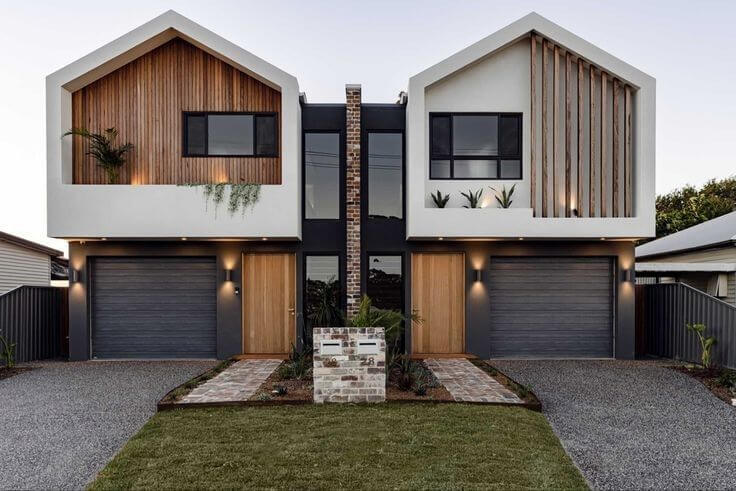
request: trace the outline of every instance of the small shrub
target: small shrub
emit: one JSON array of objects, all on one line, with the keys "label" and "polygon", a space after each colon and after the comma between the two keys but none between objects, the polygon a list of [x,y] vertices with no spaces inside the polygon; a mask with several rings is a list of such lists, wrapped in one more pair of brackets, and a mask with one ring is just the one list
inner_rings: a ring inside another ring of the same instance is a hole
[{"label": "small shrub", "polygon": [[420,396],[425,396],[427,393],[427,386],[426,384],[422,382],[417,382],[419,383],[416,383],[413,390],[415,395]]},{"label": "small shrub", "polygon": [[431,194],[432,199],[434,203],[437,208],[445,208],[448,202],[450,197],[449,193],[443,196],[441,192],[438,189],[435,194]]},{"label": "small shrub", "polygon": [[711,368],[711,349],[716,343],[715,337],[711,336],[705,336],[705,332],[708,327],[702,323],[696,323],[690,324],[689,322],[686,326],[687,330],[696,334],[701,346],[701,363],[703,368]]},{"label": "small shrub", "polygon": [[728,389],[736,390],[736,371],[731,370],[727,369],[723,369],[720,374],[716,380],[718,384]]},{"label": "small shrub", "polygon": [[277,373],[280,380],[302,380],[310,377],[312,369],[312,348],[307,346],[299,350],[292,343],[292,348],[290,354],[289,359],[279,366]]},{"label": "small shrub", "polygon": [[282,396],[287,395],[288,391],[286,387],[282,385],[276,385],[273,390],[272,393],[278,396]]},{"label": "small shrub", "polygon": [[16,343],[10,343],[7,338],[0,334],[0,359],[4,360],[5,366],[10,369],[15,366],[15,353]]}]

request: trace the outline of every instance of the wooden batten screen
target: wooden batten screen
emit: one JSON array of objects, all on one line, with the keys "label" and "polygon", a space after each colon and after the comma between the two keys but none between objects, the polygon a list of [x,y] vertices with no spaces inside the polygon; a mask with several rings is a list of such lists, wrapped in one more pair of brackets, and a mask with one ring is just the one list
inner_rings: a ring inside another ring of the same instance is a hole
[{"label": "wooden batten screen", "polygon": [[[281,157],[183,157],[183,141],[182,128],[184,111],[276,112],[280,128],[281,96],[280,92],[182,39],[176,38],[77,91],[72,94],[72,124],[74,128],[84,127],[95,133],[114,126],[119,132],[118,143],[130,142],[135,146],[120,174],[119,184],[173,184],[221,182],[275,184],[281,184]],[[88,154],[88,143],[75,135],[73,145],[73,183],[78,184],[107,184],[105,173]]]},{"label": "wooden batten screen", "polygon": [[530,37],[530,60],[531,88],[530,177],[531,205],[537,217],[631,217],[633,213],[632,100],[636,89],[600,67],[591,64],[548,39],[533,33]]}]

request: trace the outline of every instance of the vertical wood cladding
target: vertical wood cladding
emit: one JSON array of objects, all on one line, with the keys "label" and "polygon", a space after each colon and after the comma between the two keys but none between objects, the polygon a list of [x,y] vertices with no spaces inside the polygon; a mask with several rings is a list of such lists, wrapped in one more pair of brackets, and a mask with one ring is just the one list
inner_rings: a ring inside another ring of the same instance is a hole
[{"label": "vertical wood cladding", "polygon": [[[532,32],[530,36],[531,109],[532,138],[531,201],[535,216],[548,217],[569,216],[588,217],[633,217],[633,173],[635,164],[632,160],[632,94],[636,89],[598,67],[593,65],[551,41]],[[536,179],[538,163],[536,125],[541,118],[541,182]],[[564,77],[560,76],[560,55],[565,57]],[[537,96],[537,82],[541,87],[541,108]],[[559,134],[561,123],[565,129],[564,141]],[[537,70],[538,56],[541,60],[541,73]],[[563,216],[557,211],[563,204],[565,211]],[[536,194],[540,187],[541,203]],[[558,172],[565,172],[561,180]],[[539,45],[542,53],[537,55]]]},{"label": "vertical wood cladding", "polygon": [[[118,143],[131,142],[135,146],[120,174],[119,184],[159,184],[214,183],[219,182],[281,184],[281,157],[182,157],[182,112],[189,111],[277,112],[279,121],[279,156],[280,144],[281,93],[183,40],[176,38],[72,94],[72,123],[75,128],[84,127],[95,133],[114,126],[119,130]],[[104,172],[87,153],[88,143],[75,135],[73,145],[73,183],[78,184],[107,184]]]}]

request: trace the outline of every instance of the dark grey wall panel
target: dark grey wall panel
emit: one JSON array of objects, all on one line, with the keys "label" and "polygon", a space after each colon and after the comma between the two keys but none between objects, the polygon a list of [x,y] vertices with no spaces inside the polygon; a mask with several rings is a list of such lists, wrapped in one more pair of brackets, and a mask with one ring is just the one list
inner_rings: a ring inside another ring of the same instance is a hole
[{"label": "dark grey wall panel", "polygon": [[491,257],[489,277],[490,313],[490,352],[492,357],[579,358],[585,357],[604,358],[613,356],[613,283],[611,259],[596,257]]},{"label": "dark grey wall panel", "polygon": [[216,258],[202,257],[110,257],[94,259],[92,270],[92,354],[96,358],[216,358],[217,296]]}]

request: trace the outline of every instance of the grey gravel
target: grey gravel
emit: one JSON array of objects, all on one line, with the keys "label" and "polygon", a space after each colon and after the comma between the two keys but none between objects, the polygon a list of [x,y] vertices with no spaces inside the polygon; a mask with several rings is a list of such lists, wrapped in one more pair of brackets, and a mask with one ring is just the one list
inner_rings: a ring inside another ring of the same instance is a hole
[{"label": "grey gravel", "polygon": [[542,402],[544,412],[563,445],[592,487],[600,489],[736,489],[736,409],[715,397],[699,381],[652,362],[608,361],[508,361],[492,360],[493,364],[518,382],[530,386]]},{"label": "grey gravel", "polygon": [[117,362],[48,362],[32,364],[36,369],[0,381],[0,489],[79,489],[87,485],[116,453],[142,426],[154,414],[156,402],[171,389],[214,365],[215,361],[121,361]]}]

